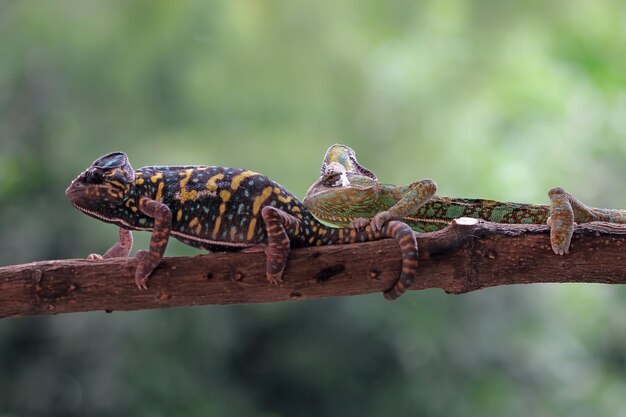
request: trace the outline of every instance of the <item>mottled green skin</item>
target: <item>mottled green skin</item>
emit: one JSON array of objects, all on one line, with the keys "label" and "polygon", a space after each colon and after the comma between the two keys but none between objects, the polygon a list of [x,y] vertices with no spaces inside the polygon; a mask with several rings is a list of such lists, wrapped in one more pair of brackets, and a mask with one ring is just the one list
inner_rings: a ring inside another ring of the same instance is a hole
[{"label": "mottled green skin", "polygon": [[[314,195],[307,195],[303,200],[309,211],[320,221],[336,227],[348,227],[353,220],[360,218],[372,218],[378,213],[388,210],[399,202],[408,190],[409,185],[399,186],[377,183],[369,178],[361,176],[350,176],[351,187],[328,189]],[[549,216],[549,206],[502,202],[482,199],[469,199],[434,196],[414,213],[400,219],[417,232],[431,232],[445,228],[451,220],[461,217],[472,217],[500,223],[544,224]]]},{"label": "mottled green skin", "polygon": [[443,229],[451,220],[461,217],[471,217],[499,223],[520,224],[544,224],[549,216],[549,207],[542,205],[534,205],[493,201],[480,199],[466,199],[442,197],[436,196],[419,209],[414,216],[408,216],[402,219],[416,232],[428,232]]},{"label": "mottled green skin", "polygon": [[549,191],[551,203],[547,205],[503,202],[481,199],[452,198],[435,195],[437,185],[431,180],[424,180],[401,186],[380,183],[373,172],[359,164],[352,149],[343,145],[333,145],[328,149],[322,165],[321,176],[310,188],[303,200],[305,207],[319,220],[328,226],[360,228],[371,223],[373,230],[379,228],[388,220],[400,220],[406,223],[416,232],[431,232],[445,228],[452,220],[462,217],[476,218],[498,223],[519,224],[541,224],[548,223],[551,227],[551,245],[555,253],[563,254],[568,252],[575,222],[581,223],[601,221],[626,224],[626,210],[589,208],[559,187]]}]

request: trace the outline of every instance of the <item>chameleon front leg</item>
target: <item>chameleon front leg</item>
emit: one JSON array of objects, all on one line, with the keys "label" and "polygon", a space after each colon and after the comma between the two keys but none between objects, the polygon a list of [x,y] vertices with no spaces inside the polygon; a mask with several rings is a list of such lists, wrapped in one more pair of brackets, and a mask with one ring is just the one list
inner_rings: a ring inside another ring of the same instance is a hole
[{"label": "chameleon front leg", "polygon": [[104,259],[120,257],[128,257],[133,245],[133,237],[131,231],[120,227],[119,230],[119,239],[111,248],[106,251],[104,255],[96,254],[94,253],[89,255],[87,259]]},{"label": "chameleon front leg", "polygon": [[272,206],[267,206],[262,209],[261,214],[266,225],[268,242],[265,251],[267,259],[266,274],[268,281],[273,284],[277,284],[282,282],[282,276],[286,265],[290,250],[290,241],[288,231],[292,234],[297,234],[300,224],[300,220]]},{"label": "chameleon front leg", "polygon": [[[430,179],[424,179],[399,188],[403,189],[400,200],[388,210],[377,213],[371,220],[371,227],[374,232],[380,231],[385,223],[391,220],[400,220],[405,217],[410,215],[416,213],[418,209],[431,199],[435,195],[437,188],[436,183]],[[354,219],[353,224],[357,227],[364,227],[363,219]]]},{"label": "chameleon front leg", "polygon": [[138,263],[135,275],[135,283],[139,289],[147,289],[146,282],[149,276],[161,261],[167,245],[171,228],[172,215],[169,207],[160,202],[144,197],[139,200],[138,206],[140,211],[147,216],[154,218],[154,224],[150,242],[149,251],[142,250],[138,252],[136,256]]}]

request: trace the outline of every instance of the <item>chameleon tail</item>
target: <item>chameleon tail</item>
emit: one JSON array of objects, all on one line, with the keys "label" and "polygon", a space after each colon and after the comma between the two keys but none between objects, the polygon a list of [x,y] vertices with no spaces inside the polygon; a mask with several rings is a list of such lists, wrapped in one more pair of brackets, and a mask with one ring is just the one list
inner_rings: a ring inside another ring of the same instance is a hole
[{"label": "chameleon tail", "polygon": [[414,232],[406,223],[394,220],[385,223],[380,231],[373,232],[370,224],[363,229],[343,229],[326,227],[320,224],[318,232],[323,234],[319,239],[322,244],[344,244],[378,240],[385,238],[392,238],[396,240],[400,246],[402,257],[402,270],[400,276],[391,288],[385,291],[384,295],[387,300],[395,300],[405,292],[412,284],[415,280],[417,274],[418,258],[418,250],[417,243]]},{"label": "chameleon tail", "polygon": [[406,292],[414,281],[417,274],[417,241],[415,238],[415,233],[411,227],[405,223],[397,220],[393,220],[385,223],[380,231],[373,232],[371,225],[366,226],[364,229],[340,229],[325,226],[318,222],[318,240],[316,244],[332,245],[348,243],[367,242],[387,238],[391,238],[396,240],[400,246],[402,254],[402,271],[398,279],[391,288],[385,291],[384,295],[387,300],[394,300]]},{"label": "chameleon tail", "polygon": [[290,251],[290,236],[304,239],[308,245],[333,244],[344,244],[378,240],[382,238],[393,238],[399,243],[402,254],[402,270],[399,278],[390,289],[383,294],[387,300],[394,300],[404,293],[414,281],[417,274],[418,258],[417,242],[413,230],[406,224],[400,221],[389,221],[382,228],[380,232],[373,232],[370,226],[361,230],[330,228],[325,226],[308,216],[301,220],[283,211],[272,206],[264,206],[260,213],[266,225],[268,242],[265,251],[267,259],[267,267],[266,272],[268,280],[274,284],[282,282],[282,277]]},{"label": "chameleon tail", "polygon": [[395,300],[409,288],[415,280],[417,274],[418,258],[418,250],[415,235],[412,229],[405,223],[398,221],[389,221],[383,227],[381,231],[381,237],[386,237],[393,238],[399,243],[402,254],[402,270],[399,278],[391,288],[384,292],[384,297],[388,300]]}]

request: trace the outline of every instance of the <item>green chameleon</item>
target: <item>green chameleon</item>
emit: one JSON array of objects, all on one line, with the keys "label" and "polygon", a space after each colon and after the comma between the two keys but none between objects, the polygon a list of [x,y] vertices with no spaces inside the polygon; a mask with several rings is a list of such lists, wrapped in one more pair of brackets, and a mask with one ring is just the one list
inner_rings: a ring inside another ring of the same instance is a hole
[{"label": "green chameleon", "polygon": [[602,209],[587,207],[561,188],[554,188],[549,191],[550,205],[537,205],[477,199],[455,198],[436,196],[436,183],[429,178],[401,186],[380,183],[373,172],[359,164],[352,149],[344,145],[337,144],[330,147],[326,153],[321,169],[321,177],[311,186],[303,200],[303,204],[320,222],[333,227],[349,227],[357,230],[370,225],[372,230],[379,230],[389,220],[400,220],[406,223],[416,232],[431,232],[445,228],[452,220],[461,217],[471,217],[499,223],[518,224],[548,224],[551,229],[551,247],[556,254],[562,255],[568,252],[575,224],[597,221],[626,224],[626,210]]}]

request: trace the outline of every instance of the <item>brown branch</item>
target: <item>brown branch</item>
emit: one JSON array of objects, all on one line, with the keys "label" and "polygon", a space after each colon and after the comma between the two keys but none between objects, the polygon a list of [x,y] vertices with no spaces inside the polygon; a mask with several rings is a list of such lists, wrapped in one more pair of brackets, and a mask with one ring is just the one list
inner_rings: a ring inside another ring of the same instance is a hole
[{"label": "brown branch", "polygon": [[[299,300],[380,292],[390,287],[399,275],[401,258],[397,243],[391,240],[349,245],[293,249],[284,277],[285,282],[279,286],[270,285],[265,278],[265,257],[263,253],[217,253],[187,257],[165,258],[148,282],[149,290],[141,292],[135,287],[133,277],[136,263],[133,258],[120,258],[96,261],[90,260],[55,260],[0,268],[0,317],[13,317],[99,310],[112,311],[213,304],[250,303]],[[549,282],[573,282],[626,284],[626,227],[602,223],[587,224],[577,228],[572,243],[571,254],[563,256],[555,255],[549,247],[548,227],[540,225],[507,225],[464,219],[442,231],[418,236],[420,252],[419,276],[412,289],[440,288],[449,293],[462,293],[492,286]]]}]

